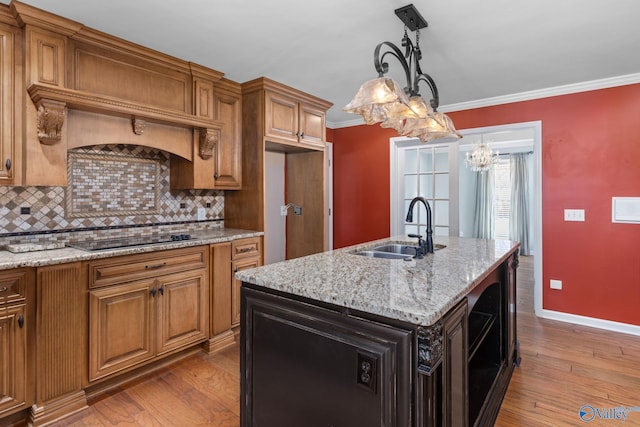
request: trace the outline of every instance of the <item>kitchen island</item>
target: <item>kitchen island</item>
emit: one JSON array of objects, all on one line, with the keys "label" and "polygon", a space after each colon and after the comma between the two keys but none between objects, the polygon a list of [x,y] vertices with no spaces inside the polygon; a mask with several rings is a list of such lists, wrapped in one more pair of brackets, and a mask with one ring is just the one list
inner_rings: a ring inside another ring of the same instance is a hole
[{"label": "kitchen island", "polygon": [[516,332],[515,289],[518,244],[513,242],[446,237],[435,239],[436,246],[445,247],[420,259],[386,259],[357,254],[390,243],[415,244],[400,237],[304,257],[241,272],[236,277],[242,281],[242,330],[241,367],[242,371],[241,422],[243,427],[264,425],[293,426],[368,426],[492,425],[519,357]]}]

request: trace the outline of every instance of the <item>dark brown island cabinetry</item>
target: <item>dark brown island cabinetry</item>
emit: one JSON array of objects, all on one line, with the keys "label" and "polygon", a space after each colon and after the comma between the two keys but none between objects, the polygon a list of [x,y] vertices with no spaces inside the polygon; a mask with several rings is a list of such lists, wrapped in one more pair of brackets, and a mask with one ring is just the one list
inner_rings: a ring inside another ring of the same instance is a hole
[{"label": "dark brown island cabinetry", "polygon": [[241,410],[241,426],[246,427],[262,425],[293,426],[454,426],[489,426],[494,422],[514,368],[519,361],[515,319],[515,286],[517,255],[513,254],[484,274],[482,280],[432,325],[423,326],[351,309],[245,282],[242,289]]}]

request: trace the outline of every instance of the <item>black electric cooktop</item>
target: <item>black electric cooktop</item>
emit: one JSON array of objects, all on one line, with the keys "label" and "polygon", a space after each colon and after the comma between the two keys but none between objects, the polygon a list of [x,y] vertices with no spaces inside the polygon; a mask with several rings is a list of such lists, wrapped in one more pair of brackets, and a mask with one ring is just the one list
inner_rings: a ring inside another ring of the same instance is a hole
[{"label": "black electric cooktop", "polygon": [[96,251],[112,249],[147,245],[180,241],[189,240],[196,240],[190,234],[182,233],[183,234],[160,235],[125,237],[115,239],[93,240],[89,240],[81,242],[71,243],[67,243],[66,246],[88,251]]}]

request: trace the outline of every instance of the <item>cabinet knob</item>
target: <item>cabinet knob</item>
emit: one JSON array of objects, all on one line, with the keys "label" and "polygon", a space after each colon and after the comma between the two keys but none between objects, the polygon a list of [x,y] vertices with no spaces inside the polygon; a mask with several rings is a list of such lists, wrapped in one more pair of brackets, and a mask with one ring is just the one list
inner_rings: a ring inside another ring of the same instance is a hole
[{"label": "cabinet knob", "polygon": [[304,133],[303,131],[300,135],[300,138],[303,139],[304,139]]},{"label": "cabinet knob", "polygon": [[295,137],[300,137],[300,133],[298,130],[295,135],[297,136]]},{"label": "cabinet knob", "polygon": [[157,289],[155,285],[151,290],[150,292],[153,297],[155,298],[156,297]]},{"label": "cabinet knob", "polygon": [[5,167],[8,172],[11,168],[12,164],[11,159],[8,158],[7,160],[6,158]]},{"label": "cabinet knob", "polygon": [[158,290],[161,295],[164,295],[164,286],[161,286]]},{"label": "cabinet knob", "polygon": [[18,324],[20,328],[23,328],[24,324],[24,318],[22,314],[21,313],[18,317]]},{"label": "cabinet knob", "polygon": [[218,173],[215,173],[214,176],[214,180],[217,180],[219,176],[218,177]]}]

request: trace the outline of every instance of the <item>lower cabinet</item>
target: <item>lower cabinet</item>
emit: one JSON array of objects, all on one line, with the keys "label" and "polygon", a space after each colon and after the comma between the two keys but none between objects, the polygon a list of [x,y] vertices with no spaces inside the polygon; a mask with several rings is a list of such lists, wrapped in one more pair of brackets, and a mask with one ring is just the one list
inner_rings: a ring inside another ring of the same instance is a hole
[{"label": "lower cabinet", "polygon": [[211,260],[212,272],[211,277],[210,332],[210,338],[207,350],[213,352],[234,344],[235,340],[234,330],[238,330],[240,323],[240,290],[242,282],[235,278],[235,273],[241,270],[262,266],[261,244],[262,246],[262,237],[240,239],[228,242],[211,245]]},{"label": "lower cabinet", "polygon": [[[94,381],[138,365],[205,340],[208,336],[208,274],[205,268],[163,274],[163,268],[177,269],[179,265],[164,261],[165,257],[153,253],[154,257],[141,258],[139,265],[143,266],[140,272],[151,270],[155,272],[135,281],[126,281],[129,274],[122,276],[122,283],[91,289],[89,293],[89,381]],[[113,267],[104,262],[98,269],[106,272],[118,269],[120,260],[115,259]],[[184,260],[193,259],[193,251],[188,256],[174,258]],[[206,256],[200,249],[204,263]]]},{"label": "lower cabinet", "polygon": [[7,415],[30,406],[33,402],[33,367],[31,355],[27,350],[28,339],[33,335],[30,319],[34,315],[27,310],[28,295],[31,291],[33,280],[31,272],[25,269],[7,271],[0,274],[0,417]]}]

